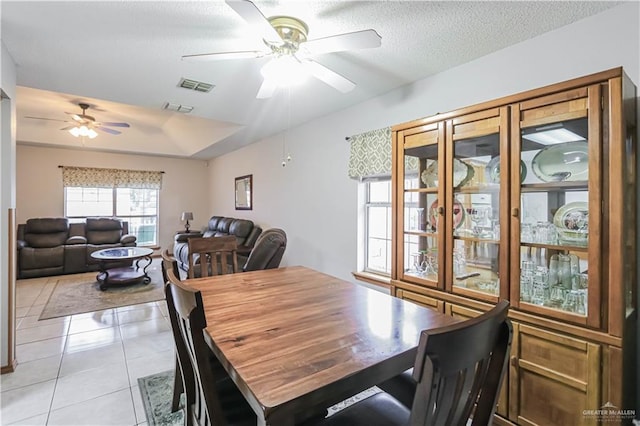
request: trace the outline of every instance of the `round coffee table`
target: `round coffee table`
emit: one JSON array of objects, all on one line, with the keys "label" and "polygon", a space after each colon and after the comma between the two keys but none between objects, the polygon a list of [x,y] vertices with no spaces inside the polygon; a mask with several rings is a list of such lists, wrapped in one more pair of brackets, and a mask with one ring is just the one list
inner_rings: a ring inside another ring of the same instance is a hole
[{"label": "round coffee table", "polygon": [[[106,290],[109,285],[116,284],[129,284],[138,282],[142,280],[146,284],[150,283],[151,279],[147,273],[147,268],[152,263],[151,255],[154,251],[150,248],[136,247],[124,247],[120,248],[114,248],[104,249],[91,253],[91,257],[99,261],[99,265],[100,271],[96,277],[102,291]],[[129,267],[109,267],[112,263],[121,262],[128,259],[135,261],[135,264]],[[142,260],[147,262],[141,269],[140,262]]]}]

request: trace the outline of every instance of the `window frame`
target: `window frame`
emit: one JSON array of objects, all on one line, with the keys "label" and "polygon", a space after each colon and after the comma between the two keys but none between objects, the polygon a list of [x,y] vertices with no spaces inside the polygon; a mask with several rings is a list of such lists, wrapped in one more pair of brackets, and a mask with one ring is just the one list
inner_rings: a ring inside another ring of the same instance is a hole
[{"label": "window frame", "polygon": [[[124,187],[120,188],[116,187],[108,188],[85,186],[70,186],[63,188],[64,212],[64,216],[72,221],[83,219],[85,220],[89,217],[97,217],[95,216],[72,216],[68,215],[68,197],[67,190],[71,188],[94,189],[109,189],[112,191],[111,208],[111,212],[107,217],[113,217],[128,222],[129,232],[131,234],[131,219],[134,218],[155,218],[155,242],[143,244],[138,243],[139,246],[153,247],[158,245],[159,229],[159,205],[160,189],[145,188],[130,188]],[[156,191],[156,204],[155,209],[156,213],[152,215],[117,215],[118,202],[118,189],[140,190],[151,191]]]},{"label": "window frame", "polygon": [[[392,244],[392,230],[386,239],[378,238],[387,242],[390,248],[387,252],[385,263],[389,265],[389,271],[383,271],[369,267],[369,242],[371,238],[369,235],[369,221],[370,223],[369,212],[371,207],[382,207],[387,209],[387,220],[392,222],[392,186],[391,177],[367,181],[363,182],[364,186],[364,201],[363,205],[364,209],[363,250],[364,255],[363,262],[363,272],[369,273],[386,277],[391,277],[392,267],[392,253],[393,249]],[[388,185],[388,201],[384,202],[376,201],[372,202],[370,199],[371,189],[370,187],[371,183],[379,183],[385,181]]]}]

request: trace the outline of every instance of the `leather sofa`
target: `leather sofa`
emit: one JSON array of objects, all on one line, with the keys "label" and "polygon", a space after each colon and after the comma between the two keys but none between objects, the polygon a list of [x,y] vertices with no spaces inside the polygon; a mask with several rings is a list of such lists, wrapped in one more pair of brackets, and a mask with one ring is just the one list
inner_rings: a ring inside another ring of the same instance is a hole
[{"label": "leather sofa", "polygon": [[[91,257],[91,253],[105,248],[126,247],[136,247],[136,236],[128,234],[128,222],[112,218],[88,218],[82,223],[69,223],[68,218],[33,218],[18,226],[17,234],[18,262],[18,278],[28,278],[93,271],[98,270],[99,263]],[[113,267],[130,265],[132,261],[124,261]]]},{"label": "leather sofa", "polygon": [[238,247],[237,252],[238,264],[244,266],[258,238],[262,232],[262,228],[256,225],[250,220],[233,218],[218,216],[212,216],[208,222],[207,229],[203,232],[178,233],[175,237],[173,253],[181,270],[188,272],[189,264],[188,259],[189,255],[188,242],[188,238],[205,238],[232,235],[236,237]]}]

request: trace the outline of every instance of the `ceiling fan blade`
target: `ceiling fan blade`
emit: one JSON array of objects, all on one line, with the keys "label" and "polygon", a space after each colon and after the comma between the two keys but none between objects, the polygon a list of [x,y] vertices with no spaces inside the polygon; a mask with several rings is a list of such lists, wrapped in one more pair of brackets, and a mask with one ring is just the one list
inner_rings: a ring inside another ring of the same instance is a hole
[{"label": "ceiling fan blade", "polygon": [[69,126],[59,129],[65,131],[70,130],[75,127],[76,127],[76,125],[73,125]]},{"label": "ceiling fan blade", "polygon": [[101,122],[100,125],[103,126],[120,127],[124,127],[128,128],[131,126],[127,123],[123,122]]},{"label": "ceiling fan blade", "polygon": [[57,119],[46,118],[40,117],[26,116],[23,118],[36,119],[40,120],[55,121],[63,122],[67,122],[69,121]]},{"label": "ceiling fan blade", "polygon": [[343,93],[347,93],[355,88],[356,84],[349,80],[345,77],[312,60],[306,59],[301,61],[309,73],[318,79],[331,86]]},{"label": "ceiling fan blade", "polygon": [[373,29],[364,30],[336,35],[308,41],[300,45],[301,49],[310,54],[319,54],[349,50],[361,49],[379,47],[381,44],[381,36]]},{"label": "ceiling fan blade", "polygon": [[99,126],[98,125],[97,129],[110,134],[117,135],[121,134],[121,132],[116,130],[105,127]]},{"label": "ceiling fan blade", "polygon": [[263,82],[256,96],[257,99],[263,99],[270,98],[274,93],[278,86],[276,82],[272,79],[268,78],[264,78]]},{"label": "ceiling fan blade", "polygon": [[83,118],[79,115],[75,113],[68,112],[64,112],[67,114],[71,115],[71,116],[74,120],[79,122],[83,122]]},{"label": "ceiling fan blade", "polygon": [[282,42],[282,39],[277,32],[257,7],[250,0],[226,0],[226,3],[252,27],[265,41],[277,43]]},{"label": "ceiling fan blade", "polygon": [[205,61],[226,60],[234,59],[257,58],[261,57],[266,55],[267,53],[260,51],[238,51],[234,52],[228,52],[212,53],[200,54],[186,55],[182,56],[182,60],[193,62]]}]

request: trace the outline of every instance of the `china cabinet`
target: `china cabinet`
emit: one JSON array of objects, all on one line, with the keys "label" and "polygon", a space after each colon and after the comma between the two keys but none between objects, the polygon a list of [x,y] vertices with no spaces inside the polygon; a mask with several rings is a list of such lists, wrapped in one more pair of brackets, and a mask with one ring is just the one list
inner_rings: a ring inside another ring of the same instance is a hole
[{"label": "china cabinet", "polygon": [[499,424],[552,425],[627,423],[632,419],[622,414],[610,419],[591,412],[605,406],[622,410],[635,408],[636,341],[636,90],[622,69],[618,68],[403,124],[393,126],[393,266],[391,288],[394,295],[464,319],[478,315],[502,299],[510,300],[514,334],[510,365],[497,409]]}]

